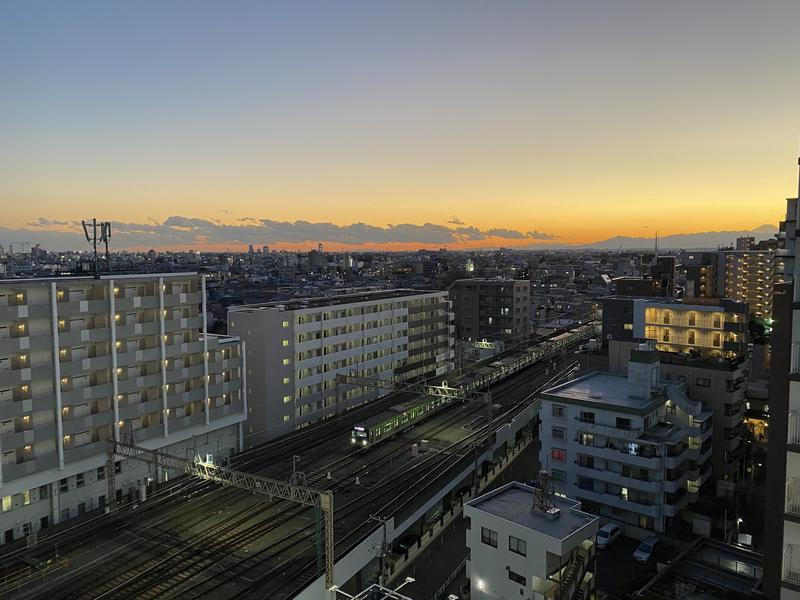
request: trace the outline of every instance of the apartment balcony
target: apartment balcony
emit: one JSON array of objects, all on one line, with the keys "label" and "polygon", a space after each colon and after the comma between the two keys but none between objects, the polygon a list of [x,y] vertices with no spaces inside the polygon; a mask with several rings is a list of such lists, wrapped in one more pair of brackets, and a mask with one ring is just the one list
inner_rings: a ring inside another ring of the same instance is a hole
[{"label": "apartment balcony", "polygon": [[796,477],[787,479],[786,484],[785,512],[794,516],[800,517],[800,478]]},{"label": "apartment balcony", "polygon": [[23,336],[0,338],[0,355],[13,354],[19,351],[30,349],[31,338],[24,334]]},{"label": "apartment balcony", "polygon": [[610,447],[580,446],[582,452],[598,458],[619,462],[629,465],[653,470],[662,468],[662,461],[661,457],[632,454],[622,449]]},{"label": "apartment balcony", "polygon": [[190,415],[179,418],[172,419],[168,421],[168,427],[170,434],[194,426],[200,426],[205,424],[205,415],[201,413],[194,415]]},{"label": "apartment balcony", "polygon": [[7,387],[12,388],[31,381],[31,368],[28,367],[24,368],[19,368],[0,371],[0,387]]},{"label": "apartment balcony", "polygon": [[787,437],[787,442],[790,444],[795,444],[800,445],[800,419],[797,411],[795,410],[789,413]]},{"label": "apartment balcony", "polygon": [[143,428],[133,431],[133,438],[135,444],[149,439],[158,438],[163,438],[163,433],[164,433],[162,424],[159,423],[149,427]]},{"label": "apartment balcony", "polygon": [[[133,324],[133,329],[131,335],[160,335],[160,325],[158,321],[152,321],[150,322],[141,322]],[[127,335],[123,337],[128,337]]]},{"label": "apartment balcony", "polygon": [[577,431],[590,433],[618,439],[630,440],[634,440],[640,437],[641,433],[641,429],[626,428],[591,422],[582,420],[578,417],[575,417]]},{"label": "apartment balcony", "polygon": [[237,401],[230,404],[219,407],[212,407],[210,413],[210,418],[212,422],[230,415],[240,415],[243,420],[247,417],[244,413],[243,404],[241,401]]},{"label": "apartment balcony", "polygon": [[578,464],[576,469],[578,477],[585,477],[604,482],[618,485],[624,487],[650,493],[657,493],[661,491],[661,481],[645,480],[634,477],[625,476],[620,473],[603,469],[598,469],[582,466]]},{"label": "apartment balcony", "polygon": [[64,459],[65,463],[71,463],[98,456],[106,455],[108,448],[108,444],[107,440],[99,440],[87,444],[71,448],[65,445],[64,454]]},{"label": "apartment balcony", "polygon": [[29,308],[27,303],[14,305],[0,305],[0,322],[7,321],[11,321],[29,318]]},{"label": "apartment balcony", "polygon": [[31,475],[39,472],[58,467],[59,461],[57,452],[39,455],[19,463],[2,464],[2,481],[5,483]]},{"label": "apartment balcony", "polygon": [[581,488],[577,488],[574,493],[577,497],[595,502],[599,504],[614,507],[644,515],[656,518],[660,517],[662,513],[662,504],[645,500],[640,501],[626,500],[615,494],[607,493],[599,493]]},{"label": "apartment balcony", "polygon": [[782,579],[786,582],[795,585],[800,585],[800,545],[789,544],[784,547],[782,570]]}]

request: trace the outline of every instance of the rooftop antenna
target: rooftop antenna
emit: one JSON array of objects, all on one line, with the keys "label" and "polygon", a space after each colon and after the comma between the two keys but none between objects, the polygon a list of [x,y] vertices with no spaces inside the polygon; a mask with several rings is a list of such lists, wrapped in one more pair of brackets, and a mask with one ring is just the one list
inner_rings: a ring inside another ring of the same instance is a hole
[{"label": "rooftop antenna", "polygon": [[549,471],[542,470],[534,482],[534,497],[532,511],[539,513],[549,519],[553,520],[560,517],[560,509],[556,507],[555,491],[552,479]]},{"label": "rooftop antenna", "polygon": [[97,249],[98,242],[105,243],[105,256],[107,269],[110,270],[110,262],[108,244],[109,239],[111,236],[111,222],[106,221],[98,223],[97,219],[93,217],[91,224],[83,219],[81,222],[87,242],[91,243],[93,247],[93,267],[95,278],[99,278],[99,261]]}]

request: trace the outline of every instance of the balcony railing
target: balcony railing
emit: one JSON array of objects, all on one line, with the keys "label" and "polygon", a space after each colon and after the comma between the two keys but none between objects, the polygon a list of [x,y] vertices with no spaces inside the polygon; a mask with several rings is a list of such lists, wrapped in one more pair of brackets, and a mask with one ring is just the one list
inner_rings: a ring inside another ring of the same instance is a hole
[{"label": "balcony railing", "polygon": [[783,563],[782,576],[783,580],[791,583],[800,585],[800,546],[793,544],[789,544],[784,548],[783,559]]},{"label": "balcony railing", "polygon": [[800,421],[798,420],[798,416],[797,411],[791,411],[789,414],[788,426],[788,430],[787,441],[793,444],[800,444]]},{"label": "balcony railing", "polygon": [[789,478],[786,483],[786,491],[785,512],[791,514],[800,516],[800,480],[797,478]]}]

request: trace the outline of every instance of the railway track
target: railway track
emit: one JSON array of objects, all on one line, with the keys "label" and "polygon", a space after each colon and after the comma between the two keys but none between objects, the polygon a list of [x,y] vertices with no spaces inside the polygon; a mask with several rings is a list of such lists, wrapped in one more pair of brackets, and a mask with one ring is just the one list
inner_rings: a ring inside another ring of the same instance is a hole
[{"label": "railway track", "polygon": [[[310,510],[280,502],[267,503],[253,499],[247,492],[192,480],[178,481],[159,491],[135,511],[127,507],[81,525],[80,532],[63,532],[49,540],[70,551],[91,538],[119,534],[134,538],[119,554],[104,561],[102,575],[71,573],[56,585],[21,594],[19,598],[177,598],[247,598],[248,590],[230,590],[237,581],[265,597],[263,588],[282,579],[268,597],[278,598],[290,580],[300,585],[316,576],[313,541],[315,527],[312,514],[304,526],[283,532],[294,520]],[[410,441],[433,437],[462,420],[468,422],[485,409],[477,403],[454,413],[446,410],[419,424],[399,444],[392,440],[365,451],[359,449],[334,458],[331,454],[348,437],[352,422],[364,413],[350,411],[319,428],[313,449],[307,446],[311,427],[282,444],[277,442],[241,454],[230,461],[233,468],[285,478],[290,472],[287,462],[294,453],[302,453],[310,487],[330,488],[340,497],[349,498],[335,507],[337,555],[373,526],[363,519],[370,507],[386,507],[397,501],[399,492],[409,494],[428,485],[469,458],[472,445],[486,435],[486,426],[464,431],[456,442],[432,452],[405,468],[388,473],[354,493],[354,476],[367,478],[409,451]],[[497,403],[501,395],[514,396],[511,391],[541,377],[542,365],[527,368],[492,387]],[[402,393],[389,395],[364,407],[376,412],[401,401]],[[247,547],[273,535],[277,541],[263,545],[250,554]],[[224,503],[229,508],[214,524],[213,510]],[[495,417],[495,426],[501,425],[509,412],[505,410]]]}]

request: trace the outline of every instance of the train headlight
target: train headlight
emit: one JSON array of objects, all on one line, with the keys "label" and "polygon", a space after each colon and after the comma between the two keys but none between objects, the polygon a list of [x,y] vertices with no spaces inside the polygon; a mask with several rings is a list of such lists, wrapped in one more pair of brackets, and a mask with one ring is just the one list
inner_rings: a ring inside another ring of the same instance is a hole
[{"label": "train headlight", "polygon": [[351,443],[355,443],[356,442],[356,438],[355,437],[351,437]]},{"label": "train headlight", "polygon": [[362,441],[362,445],[365,446],[367,445],[367,440],[365,439],[363,440]]}]

